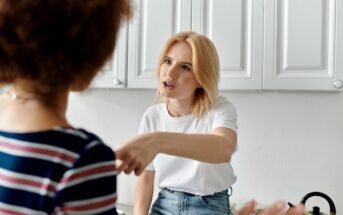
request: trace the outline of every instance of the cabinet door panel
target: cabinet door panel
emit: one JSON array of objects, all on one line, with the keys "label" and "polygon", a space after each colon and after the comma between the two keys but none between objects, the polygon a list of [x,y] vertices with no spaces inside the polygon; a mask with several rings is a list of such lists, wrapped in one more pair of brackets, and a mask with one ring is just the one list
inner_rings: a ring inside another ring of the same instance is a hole
[{"label": "cabinet door panel", "polygon": [[109,60],[98,74],[96,78],[93,81],[91,85],[92,88],[126,88],[126,82],[127,58],[126,60],[127,54],[127,35],[128,25],[124,25],[119,33],[119,36],[116,43],[116,48],[113,55],[112,59]]},{"label": "cabinet door panel", "polygon": [[172,35],[182,30],[190,30],[190,17],[191,0],[142,0],[136,0],[135,3],[136,8],[135,17],[130,24],[129,31],[129,39],[128,72],[128,88],[156,88],[157,82],[155,75],[158,61],[160,53],[167,39]]},{"label": "cabinet door panel", "polygon": [[343,88],[343,1],[337,1],[336,4],[336,18],[337,16],[336,25],[337,27],[335,36],[336,36],[335,58],[335,69],[334,67],[335,75],[335,79],[334,83],[335,87],[342,90]]},{"label": "cabinet door panel", "polygon": [[197,0],[193,1],[192,24],[192,29],[206,35],[213,41],[216,46],[219,55],[221,66],[221,72],[220,89],[239,90],[262,89],[262,73],[263,23],[263,1],[259,0]]},{"label": "cabinet door panel", "polygon": [[336,21],[336,0],[266,0],[265,23],[265,55],[264,66],[265,70],[264,77],[264,89],[294,89],[317,90],[335,90],[334,83],[337,77],[335,70],[335,55],[336,39],[335,35],[338,28]]}]

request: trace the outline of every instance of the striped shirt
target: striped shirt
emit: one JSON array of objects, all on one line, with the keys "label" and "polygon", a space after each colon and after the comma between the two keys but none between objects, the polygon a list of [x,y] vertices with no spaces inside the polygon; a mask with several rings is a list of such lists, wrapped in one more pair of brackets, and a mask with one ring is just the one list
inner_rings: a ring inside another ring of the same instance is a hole
[{"label": "striped shirt", "polygon": [[13,133],[0,131],[0,214],[22,215],[27,214],[116,214],[115,203],[117,198],[116,191],[116,175],[115,156],[112,150],[103,143],[97,136],[82,129],[62,128],[54,129],[40,132],[24,133]]}]

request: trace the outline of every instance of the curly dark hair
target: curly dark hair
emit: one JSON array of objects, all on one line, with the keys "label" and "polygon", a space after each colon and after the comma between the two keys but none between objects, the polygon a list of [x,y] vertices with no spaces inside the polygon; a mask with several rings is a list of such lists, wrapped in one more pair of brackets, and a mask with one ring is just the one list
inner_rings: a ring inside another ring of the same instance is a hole
[{"label": "curly dark hair", "polygon": [[40,88],[39,89],[47,92],[62,88],[78,85],[82,81],[90,82],[97,72],[112,55],[115,47],[117,35],[122,22],[128,20],[131,14],[130,0],[0,0],[0,83],[12,83],[18,78],[34,80]]}]

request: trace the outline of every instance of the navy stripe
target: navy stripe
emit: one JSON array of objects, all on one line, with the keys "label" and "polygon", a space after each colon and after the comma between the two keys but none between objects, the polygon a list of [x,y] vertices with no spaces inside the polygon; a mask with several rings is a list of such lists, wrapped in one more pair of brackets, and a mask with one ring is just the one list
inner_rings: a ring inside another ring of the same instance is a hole
[{"label": "navy stripe", "polygon": [[66,149],[76,153],[79,153],[86,143],[87,144],[92,141],[97,139],[98,137],[82,130],[75,130],[82,133],[87,136],[87,140],[83,139],[78,136],[60,131],[51,130],[49,131],[40,132],[26,133],[12,133],[0,131],[0,137],[2,136],[7,138],[24,141],[28,142],[32,142],[38,144],[46,145],[47,142],[51,146],[58,147],[62,149]]},{"label": "navy stripe", "polygon": [[[24,174],[28,174],[40,177],[47,177],[53,180],[54,181],[58,181],[68,169],[67,167],[61,164],[55,163],[52,165],[51,161],[46,160],[42,160],[34,158],[21,157],[15,156],[1,152],[0,153],[0,158],[1,156],[0,165],[1,167],[7,170]],[[30,164],[30,168],[29,168],[25,165],[16,165],[19,164],[21,163]]]},{"label": "navy stripe", "polygon": [[115,155],[113,151],[112,150],[108,150],[108,148],[103,147],[103,144],[99,144],[91,148],[91,150],[85,150],[81,155],[82,158],[75,162],[74,168],[79,168],[77,167],[89,165],[99,161],[100,160],[106,161],[115,160]]},{"label": "navy stripe", "polygon": [[83,183],[76,186],[72,186],[65,189],[60,193],[59,194],[58,198],[62,199],[65,201],[72,201],[76,199],[80,198],[80,191],[82,194],[82,199],[86,199],[93,198],[96,196],[103,196],[110,193],[115,193],[116,191],[116,179],[113,177],[107,177],[96,180],[91,180]]},{"label": "navy stripe", "polygon": [[28,208],[35,210],[39,210],[44,211],[51,213],[53,208],[53,199],[49,197],[45,196],[43,199],[41,195],[35,193],[9,188],[4,187],[0,186],[0,202],[2,202],[8,204],[13,204]]}]

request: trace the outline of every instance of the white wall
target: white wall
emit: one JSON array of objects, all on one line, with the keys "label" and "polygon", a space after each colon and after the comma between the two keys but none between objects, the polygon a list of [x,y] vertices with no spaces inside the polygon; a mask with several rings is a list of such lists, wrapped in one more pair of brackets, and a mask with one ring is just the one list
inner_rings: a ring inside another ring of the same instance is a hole
[{"label": "white wall", "polygon": [[[233,165],[238,177],[237,183],[233,186],[234,192],[231,201],[240,205],[254,197],[263,204],[267,204],[277,199],[282,199],[295,203],[299,202],[306,193],[313,191],[321,191],[332,197],[336,204],[338,214],[343,214],[343,93],[310,93],[288,92],[277,93],[269,92],[227,92],[222,93],[236,105],[238,112],[239,134],[239,149],[233,157]],[[111,146],[116,148],[122,144],[129,138],[136,134],[141,116],[146,108],[151,105],[155,94],[155,91],[129,90],[109,90],[93,89],[84,93],[71,95],[68,113],[68,117],[74,126],[81,126],[97,133]],[[135,177],[119,175],[119,203],[132,204]],[[327,204],[318,198],[307,201],[309,208],[315,204],[327,211]]]}]

